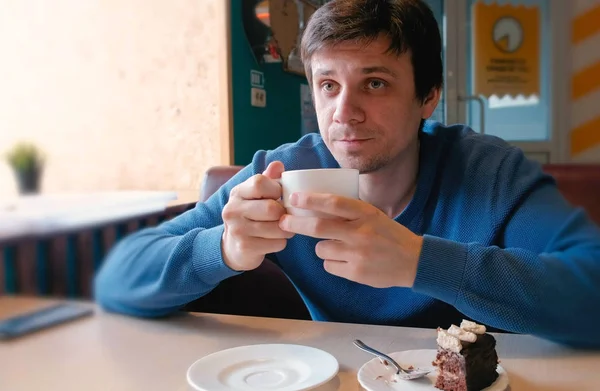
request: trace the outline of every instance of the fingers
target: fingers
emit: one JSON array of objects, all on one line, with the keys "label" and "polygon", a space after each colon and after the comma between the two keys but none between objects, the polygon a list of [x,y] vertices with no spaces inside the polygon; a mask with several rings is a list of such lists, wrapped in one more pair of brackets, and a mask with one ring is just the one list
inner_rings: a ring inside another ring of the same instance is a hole
[{"label": "fingers", "polygon": [[266,254],[279,252],[285,248],[287,243],[287,239],[270,239],[246,236],[232,236],[230,232],[230,227],[226,227],[222,242],[223,259],[226,265],[235,270],[239,271],[256,269],[262,262]]},{"label": "fingers", "polygon": [[324,260],[324,269],[329,273],[352,281],[361,282],[364,278],[368,277],[368,273],[366,265],[368,265],[367,261],[377,261],[366,258],[364,252],[359,248],[354,247],[342,242],[334,240],[326,240],[318,242],[315,248],[317,256]]},{"label": "fingers", "polygon": [[280,228],[285,231],[321,239],[329,239],[342,240],[346,241],[351,240],[355,228],[347,222],[333,219],[326,219],[315,217],[296,216],[285,214],[281,219],[279,223]]},{"label": "fingers", "polygon": [[229,226],[229,233],[234,237],[238,238],[245,237],[269,239],[288,239],[293,238],[294,234],[280,229],[277,221],[273,222],[262,222],[246,220]]},{"label": "fingers", "polygon": [[340,277],[350,279],[347,275],[348,273],[348,266],[347,262],[332,260],[324,260],[324,265],[323,263],[324,270],[330,274]]},{"label": "fingers", "polygon": [[285,170],[282,162],[276,161],[270,163],[263,174],[257,174],[251,177],[242,183],[234,187],[231,192],[230,198],[253,199],[272,199],[276,200],[281,198],[282,192],[281,186],[277,180]]},{"label": "fingers", "polygon": [[294,236],[294,234],[281,229],[279,225],[279,219],[285,213],[285,209],[279,202],[272,200],[240,200],[240,201],[228,203],[223,210],[222,216],[224,221],[228,227],[230,235],[237,238],[247,237],[251,237],[273,239],[288,239]]},{"label": "fingers", "polygon": [[293,237],[294,233],[284,232],[279,226],[279,219],[285,212],[285,208],[277,201],[281,198],[282,190],[278,180],[285,168],[281,162],[272,162],[267,168],[264,173],[255,175],[232,189],[229,201],[223,209],[222,213],[225,229],[222,241],[224,262],[235,270],[250,270],[259,266],[266,254],[279,252],[286,247],[287,239]]},{"label": "fingers", "polygon": [[311,210],[320,212],[350,220],[354,220],[372,214],[377,213],[377,209],[371,205],[359,200],[330,194],[320,193],[293,193],[289,200],[291,205],[298,208]]},{"label": "fingers", "polygon": [[263,174],[257,174],[232,189],[232,196],[236,196],[243,199],[279,199],[282,194],[282,190],[280,184],[274,180],[280,178],[284,170],[283,163],[277,161],[269,164]]},{"label": "fingers", "polygon": [[346,244],[340,241],[336,240],[324,240],[317,243],[315,247],[316,255],[320,258],[324,260],[343,261],[350,261],[353,257],[353,250]]},{"label": "fingers", "polygon": [[238,212],[240,217],[255,221],[269,221],[274,222],[279,220],[286,212],[286,211],[282,204],[277,201],[269,199],[262,200],[247,200],[240,202]]},{"label": "fingers", "polygon": [[283,163],[279,161],[273,161],[275,162],[271,162],[263,173],[264,176],[266,176],[271,179],[276,179],[281,178],[281,174],[283,173],[285,169]]},{"label": "fingers", "polygon": [[[246,249],[252,253],[261,252],[265,243],[257,249],[250,244],[255,239],[286,240],[292,238],[295,234],[282,230],[279,226],[279,219],[285,213],[285,209],[278,201],[265,199],[261,200],[249,200],[233,199],[223,209],[222,216],[228,231],[228,236],[240,243],[246,243]],[[276,242],[273,248],[278,248],[281,244]]]},{"label": "fingers", "polygon": [[234,242],[235,250],[237,254],[248,255],[259,255],[264,257],[266,254],[280,252],[287,246],[287,239],[270,239],[251,237],[244,237]]},{"label": "fingers", "polygon": [[282,189],[278,182],[264,175],[256,174],[233,188],[230,194],[231,198],[239,198],[247,200],[256,199],[271,199],[276,200],[280,198],[282,194]]}]

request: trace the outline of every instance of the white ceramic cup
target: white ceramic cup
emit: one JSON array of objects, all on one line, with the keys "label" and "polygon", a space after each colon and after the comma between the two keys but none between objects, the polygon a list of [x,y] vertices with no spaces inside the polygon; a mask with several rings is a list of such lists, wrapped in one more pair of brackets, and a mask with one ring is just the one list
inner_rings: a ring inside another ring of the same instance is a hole
[{"label": "white ceramic cup", "polygon": [[310,216],[328,218],[333,217],[327,214],[316,212],[310,210],[291,207],[289,204],[289,198],[291,194],[298,192],[325,193],[356,199],[359,199],[359,171],[355,169],[333,168],[329,169],[312,169],[284,171],[280,180],[277,181],[281,184],[283,190],[282,197],[283,204],[289,214],[300,216]]}]

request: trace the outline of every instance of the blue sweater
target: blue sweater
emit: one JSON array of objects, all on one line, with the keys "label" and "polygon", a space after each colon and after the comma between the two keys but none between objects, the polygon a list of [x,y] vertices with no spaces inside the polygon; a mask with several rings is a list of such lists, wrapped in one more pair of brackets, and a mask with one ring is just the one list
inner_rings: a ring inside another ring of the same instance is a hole
[{"label": "blue sweater", "polygon": [[[600,346],[600,233],[582,210],[569,205],[558,192],[553,179],[542,172],[540,165],[525,158],[520,150],[495,137],[480,135],[462,126],[445,126],[428,121],[421,136],[420,167],[415,195],[407,207],[395,220],[425,239],[413,288],[373,288],[328,274],[315,253],[316,239],[296,235],[276,257],[278,264],[298,289],[314,320],[416,326],[433,316],[438,325],[445,327],[466,317],[498,329],[530,334],[572,345]],[[223,228],[221,214],[231,188],[257,173],[262,173],[270,162],[280,159],[288,170],[339,166],[317,133],[273,150],[256,152],[253,161],[204,203],[198,203],[194,209],[156,227],[141,230],[123,239],[110,252],[95,281],[95,297],[106,309],[136,316],[152,317],[169,314],[209,292],[225,279],[238,274],[223,263],[220,244]]]}]

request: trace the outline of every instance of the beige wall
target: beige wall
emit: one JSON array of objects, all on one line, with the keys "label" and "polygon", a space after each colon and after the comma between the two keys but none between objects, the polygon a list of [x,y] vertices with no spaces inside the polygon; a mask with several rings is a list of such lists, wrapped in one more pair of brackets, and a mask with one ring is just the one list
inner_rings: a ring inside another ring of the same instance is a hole
[{"label": "beige wall", "polygon": [[[113,189],[144,189],[189,190],[198,188],[202,173],[209,165],[229,162],[227,91],[223,63],[226,46],[225,0],[26,0],[0,0],[0,154],[19,140],[33,140],[49,155],[43,186],[47,192]],[[3,160],[0,164],[0,196],[16,192],[11,172]]]}]

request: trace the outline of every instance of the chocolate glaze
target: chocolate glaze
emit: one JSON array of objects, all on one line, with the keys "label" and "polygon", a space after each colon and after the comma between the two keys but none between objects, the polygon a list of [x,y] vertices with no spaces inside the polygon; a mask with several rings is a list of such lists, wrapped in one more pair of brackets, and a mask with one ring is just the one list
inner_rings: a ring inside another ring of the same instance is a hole
[{"label": "chocolate glaze", "polygon": [[439,375],[435,386],[440,389],[448,391],[479,391],[491,385],[498,377],[497,369],[498,357],[495,349],[496,341],[492,335],[486,333],[478,336],[475,343],[462,342],[463,346],[460,354],[449,351],[439,347],[437,357],[433,364],[439,367]]}]

